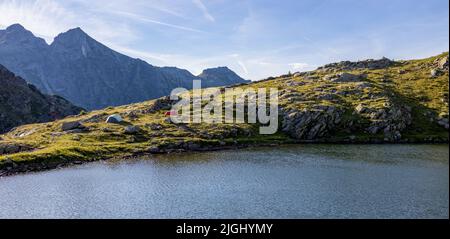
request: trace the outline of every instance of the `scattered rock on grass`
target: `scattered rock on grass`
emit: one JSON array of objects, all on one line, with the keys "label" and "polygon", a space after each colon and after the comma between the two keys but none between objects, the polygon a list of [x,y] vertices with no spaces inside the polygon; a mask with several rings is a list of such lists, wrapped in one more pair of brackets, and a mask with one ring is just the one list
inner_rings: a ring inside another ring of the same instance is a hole
[{"label": "scattered rock on grass", "polygon": [[82,129],[83,127],[83,125],[79,122],[77,121],[73,121],[75,122],[64,122],[61,127],[62,132],[63,131],[67,131],[77,129]]},{"label": "scattered rock on grass", "polygon": [[32,148],[26,145],[19,144],[13,143],[4,143],[0,144],[0,155],[5,154],[12,154],[31,150]]},{"label": "scattered rock on grass", "polygon": [[160,153],[161,153],[161,149],[157,146],[151,146],[148,150],[148,152],[153,154]]},{"label": "scattered rock on grass", "polygon": [[340,73],[336,75],[329,75],[325,76],[324,80],[328,80],[332,82],[340,83],[353,82],[359,82],[365,79],[366,77],[366,75],[362,74],[363,75],[358,75],[347,73]]},{"label": "scattered rock on grass", "polygon": [[141,129],[137,126],[126,126],[124,129],[125,133],[128,134],[135,134],[139,132],[140,130]]}]

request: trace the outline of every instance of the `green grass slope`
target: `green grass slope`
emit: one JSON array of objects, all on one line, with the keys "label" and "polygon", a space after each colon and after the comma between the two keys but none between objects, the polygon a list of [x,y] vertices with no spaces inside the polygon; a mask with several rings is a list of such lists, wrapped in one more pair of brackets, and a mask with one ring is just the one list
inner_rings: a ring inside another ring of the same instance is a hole
[{"label": "green grass slope", "polygon": [[[262,135],[258,134],[259,124],[175,124],[168,122],[164,112],[170,109],[170,103],[164,98],[135,104],[89,112],[48,123],[26,125],[16,128],[8,133],[0,136],[0,175],[9,173],[41,170],[74,163],[113,158],[119,158],[145,154],[219,149],[252,145],[311,142],[365,143],[430,142],[448,142],[448,93],[449,89],[448,60],[448,52],[437,56],[420,60],[388,62],[376,62],[374,67],[371,61],[356,63],[347,62],[328,65],[311,72],[291,74],[239,86],[245,88],[278,88],[280,95],[280,129],[275,135]],[[106,117],[113,114],[119,114],[125,119],[121,124],[105,124]],[[67,131],[62,131],[62,125],[68,122],[79,122],[83,127]],[[126,126],[138,126],[136,132],[127,132]],[[347,78],[342,77],[341,73],[348,73]]]}]

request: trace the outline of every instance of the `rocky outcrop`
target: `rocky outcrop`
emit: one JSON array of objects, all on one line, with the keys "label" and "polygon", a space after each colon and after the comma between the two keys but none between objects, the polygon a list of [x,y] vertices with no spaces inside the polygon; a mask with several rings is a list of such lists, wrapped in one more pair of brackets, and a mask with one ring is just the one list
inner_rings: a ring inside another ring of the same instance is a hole
[{"label": "rocky outcrop", "polygon": [[64,131],[68,131],[76,129],[83,129],[84,127],[80,122],[76,121],[72,122],[64,122],[61,127],[61,130]]},{"label": "rocky outcrop", "polygon": [[449,70],[449,55],[447,55],[443,57],[436,60],[435,63],[436,64],[438,69],[440,70],[447,71]]},{"label": "rocky outcrop", "polygon": [[124,129],[124,133],[127,134],[136,134],[141,130],[140,127],[131,125],[132,126],[126,126]]},{"label": "rocky outcrop", "polygon": [[326,71],[329,70],[335,70],[346,71],[360,69],[367,69],[371,70],[378,69],[383,69],[391,66],[395,64],[395,61],[393,61],[389,59],[384,57],[384,58],[378,60],[368,59],[370,60],[358,61],[359,62],[343,61],[341,62],[328,64],[322,67],[319,67],[318,70]]},{"label": "rocky outcrop", "polygon": [[402,137],[401,133],[411,125],[412,121],[412,111],[410,107],[406,106],[392,105],[387,105],[389,106],[381,109],[372,109],[368,108],[363,112],[356,110],[360,114],[366,114],[362,117],[368,117],[371,123],[367,129],[366,127],[366,132],[373,135],[383,133],[386,141],[399,141]]},{"label": "rocky outcrop", "polygon": [[432,69],[430,73],[432,78],[438,77],[449,71],[449,57],[447,54],[446,56],[436,59],[434,63],[434,69]]},{"label": "rocky outcrop", "polygon": [[82,111],[82,108],[74,106],[68,101],[58,96],[53,96],[42,94],[38,89],[21,78],[15,75],[0,64],[0,133],[6,132],[12,128],[23,124],[27,124],[52,121],[70,115],[75,115]]},{"label": "rocky outcrop", "polygon": [[167,96],[158,99],[153,102],[150,107],[147,108],[144,113],[153,113],[162,110],[170,110],[172,106],[173,101],[169,99],[171,98]]},{"label": "rocky outcrop", "polygon": [[335,129],[335,127],[341,123],[342,110],[333,106],[318,106],[312,109],[296,110],[291,109],[289,110],[282,109],[282,131],[288,134],[292,137],[296,139],[303,140],[316,140],[322,138],[326,136]]},{"label": "rocky outcrop", "polygon": [[32,149],[33,148],[27,145],[15,143],[1,143],[0,141],[0,155],[8,154],[12,154],[25,151],[28,151]]},{"label": "rocky outcrop", "polygon": [[324,80],[338,83],[355,82],[359,82],[367,78],[367,76],[363,74],[359,75],[358,75],[347,73],[343,72],[345,73],[342,73],[327,75],[324,77]]},{"label": "rocky outcrop", "polygon": [[[335,132],[341,131],[345,131],[349,132],[353,131],[358,132],[360,125],[357,121],[343,119],[344,109],[333,106],[316,106],[310,109],[296,110],[282,110],[283,114],[282,123],[282,131],[288,134],[292,137],[299,140],[320,141]],[[404,106],[394,106],[381,109],[373,109],[360,104],[355,109],[355,113],[360,115],[370,121],[370,125],[364,130],[370,135],[375,135],[382,134],[385,141],[394,142],[399,141],[402,137],[401,133],[409,127],[412,123],[411,108]]]}]

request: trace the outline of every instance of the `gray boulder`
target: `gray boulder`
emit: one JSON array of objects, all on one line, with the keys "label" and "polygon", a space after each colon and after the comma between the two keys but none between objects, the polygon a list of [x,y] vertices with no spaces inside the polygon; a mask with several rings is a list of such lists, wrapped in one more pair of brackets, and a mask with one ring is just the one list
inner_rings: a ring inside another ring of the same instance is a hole
[{"label": "gray boulder", "polygon": [[362,83],[357,83],[356,88],[360,90],[367,89],[367,88],[371,88],[372,86],[372,84],[367,82],[360,82]]},{"label": "gray boulder", "polygon": [[289,82],[288,80],[285,84],[287,85],[285,86],[292,87],[299,86],[306,85],[304,84],[306,83],[297,81],[291,80]]},{"label": "gray boulder", "polygon": [[124,128],[124,132],[127,134],[137,134],[141,129],[137,126],[127,126]]},{"label": "gray boulder", "polygon": [[440,70],[438,69],[432,69],[430,73],[431,77],[435,78],[436,77],[440,76],[442,74]]},{"label": "gray boulder", "polygon": [[5,154],[12,154],[21,152],[26,151],[28,151],[32,149],[30,146],[21,144],[9,143],[1,143],[0,146],[0,155]]},{"label": "gray boulder", "polygon": [[76,121],[72,122],[64,122],[61,127],[61,130],[64,131],[68,131],[72,130],[79,129],[83,128],[82,124],[80,122]]}]

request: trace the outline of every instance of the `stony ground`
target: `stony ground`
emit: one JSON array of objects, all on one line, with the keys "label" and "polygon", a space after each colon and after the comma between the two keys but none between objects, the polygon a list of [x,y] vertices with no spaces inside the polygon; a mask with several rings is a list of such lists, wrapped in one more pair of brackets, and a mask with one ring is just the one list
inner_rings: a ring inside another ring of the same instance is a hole
[{"label": "stony ground", "polygon": [[[240,147],[251,145],[312,142],[355,143],[385,143],[448,142],[448,98],[449,76],[448,52],[437,56],[421,60],[401,61],[392,61],[388,59],[333,63],[319,68],[315,71],[291,74],[238,86],[245,88],[279,88],[280,103],[279,107],[280,115],[279,132],[273,135],[262,135],[258,133],[259,125],[253,124],[175,124],[168,121],[164,113],[170,110],[172,102],[166,98],[130,105],[85,113],[54,122],[21,126],[0,137],[0,174],[40,170],[87,161],[157,153],[210,150]],[[107,117],[115,114],[120,115],[124,121],[119,123],[106,123]]]}]

